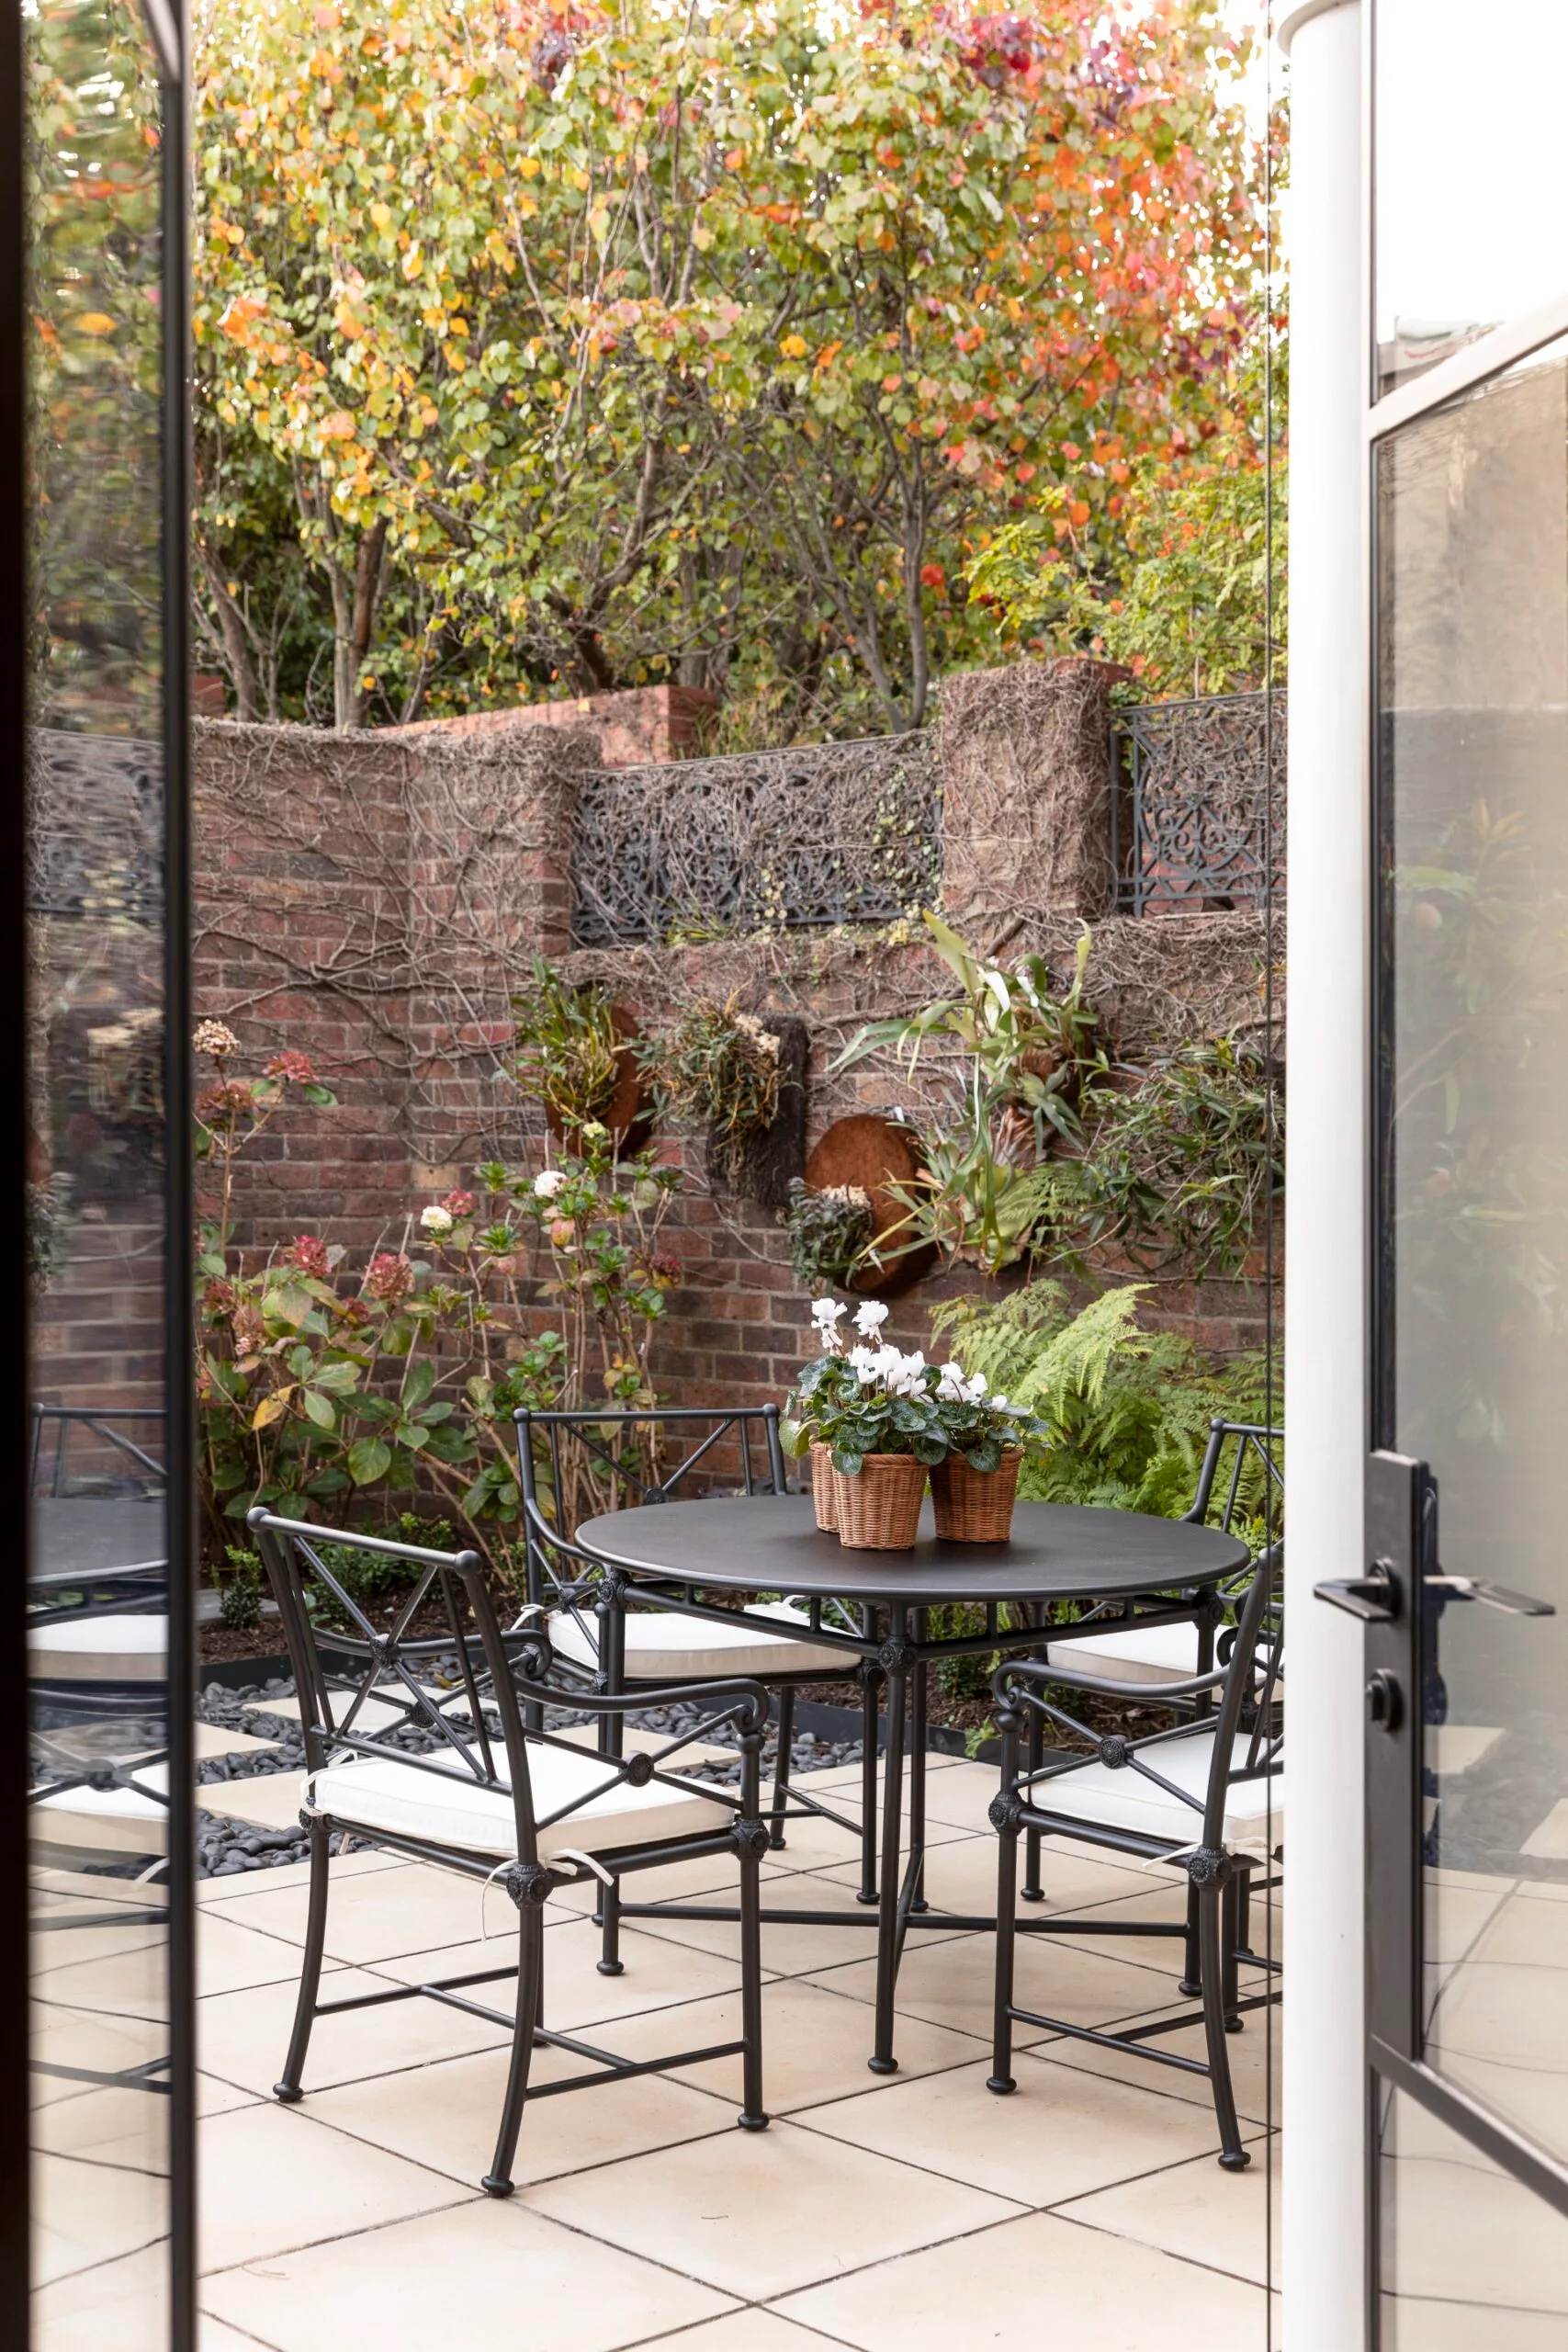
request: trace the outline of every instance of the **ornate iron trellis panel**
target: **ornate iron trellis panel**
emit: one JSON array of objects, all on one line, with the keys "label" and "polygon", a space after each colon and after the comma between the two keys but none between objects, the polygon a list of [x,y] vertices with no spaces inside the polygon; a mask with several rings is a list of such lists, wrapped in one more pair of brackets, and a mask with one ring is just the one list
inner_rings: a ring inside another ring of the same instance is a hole
[{"label": "ornate iron trellis panel", "polygon": [[1268,695],[1258,693],[1192,699],[1122,708],[1112,721],[1112,844],[1118,908],[1136,913],[1256,908],[1263,903],[1269,846],[1276,888],[1283,883],[1285,849],[1286,701],[1276,693],[1269,729]]},{"label": "ornate iron trellis panel", "polygon": [[164,797],[162,746],[143,740],[39,729],[29,735],[27,786],[30,820],[27,854],[27,904],[31,914],[158,930],[164,920]]},{"label": "ornate iron trellis panel", "polygon": [[888,922],[934,901],[940,878],[940,790],[931,736],[915,734],[593,772],[584,779],[575,808],[571,845],[573,943],[586,946],[663,939],[740,934],[771,926],[814,927]]}]

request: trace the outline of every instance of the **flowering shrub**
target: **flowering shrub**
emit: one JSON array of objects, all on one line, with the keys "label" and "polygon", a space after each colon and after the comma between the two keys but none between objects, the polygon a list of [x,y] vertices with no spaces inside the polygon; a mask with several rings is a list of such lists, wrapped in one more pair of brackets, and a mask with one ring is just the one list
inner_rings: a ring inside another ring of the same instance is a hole
[{"label": "flowering shrub", "polygon": [[1044,1424],[988,1388],[984,1374],[967,1374],[957,1363],[929,1364],[921,1351],[906,1353],[878,1338],[889,1310],[874,1300],[862,1304],[853,1319],[862,1341],[846,1349],[839,1326],[848,1310],[836,1300],[816,1301],[811,1315],[825,1352],[805,1369],[788,1405],[788,1443],[798,1455],[816,1441],[831,1446],[835,1466],[846,1476],[857,1476],[867,1453],[906,1453],[932,1467],[953,1452],[961,1453],[977,1471],[995,1471],[1006,1449],[1039,1452],[1048,1434]]},{"label": "flowering shrub", "polygon": [[[231,1232],[233,1164],[297,1087],[314,1103],[334,1101],[302,1055],[276,1056],[260,1080],[220,1075],[198,1100],[197,1155],[217,1166],[216,1219],[201,1230],[198,1374],[203,1492],[214,1539],[255,1502],[298,1513],[353,1494],[435,1490],[478,1541],[482,1526],[514,1520],[519,1501],[512,1417],[516,1407],[651,1402],[648,1361],[653,1326],[680,1265],[655,1251],[655,1235],[682,1175],[650,1159],[617,1165],[607,1130],[590,1122],[581,1129],[582,1153],[538,1172],[491,1163],[476,1171],[479,1190],[457,1189],[407,1217],[401,1248],[378,1248],[356,1280],[348,1273],[342,1247],[301,1233],[257,1272],[237,1269]],[[220,1024],[204,1023],[198,1036],[221,1066],[238,1047],[212,1040]]]}]

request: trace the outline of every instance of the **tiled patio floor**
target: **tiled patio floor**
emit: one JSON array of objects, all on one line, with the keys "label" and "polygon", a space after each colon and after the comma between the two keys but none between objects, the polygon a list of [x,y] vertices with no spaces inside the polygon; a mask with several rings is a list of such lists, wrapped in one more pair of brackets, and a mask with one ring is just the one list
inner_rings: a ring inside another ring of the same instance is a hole
[{"label": "tiled patio floor", "polygon": [[[482,2022],[424,2002],[319,2023],[301,2107],[281,2109],[268,2095],[283,2057],[306,1905],[302,1867],[204,1884],[200,2059],[204,2074],[202,2352],[381,2352],[389,2341],[437,2352],[513,2346],[530,2352],[608,2352],[656,2343],[674,2352],[971,2352],[1092,2341],[1098,2352],[1267,2352],[1264,2217],[1267,2178],[1262,2017],[1233,2043],[1239,2101],[1257,2144],[1247,2174],[1222,2174],[1205,2084],[1056,2038],[1020,2054],[1015,2097],[987,2093],[990,1936],[913,1936],[900,1985],[899,2075],[872,2076],[870,1928],[764,1928],[767,2102],[775,2122],[759,2137],[734,2129],[738,2064],[727,2061],[539,2103],[525,2115],[513,2199],[498,2204],[481,2194],[504,2076],[503,2036]],[[623,1977],[600,1977],[586,1891],[549,1906],[545,2014],[560,2030],[595,2028],[627,2055],[703,2044],[737,2030],[734,1931],[687,1921],[625,1932]],[[428,1869],[367,1853],[336,1863],[327,1953],[344,1987],[502,1962],[512,1905],[492,1891],[484,1945],[479,1889]],[[1076,1941],[1025,1947],[1024,2000],[1088,2023],[1159,2012],[1174,1993],[1179,1945]],[[931,1759],[930,1894],[936,1903],[987,1906],[995,1845],[982,1825],[995,1776],[984,1766]],[[1047,1858],[1047,1900],[1060,1907],[1178,1913],[1175,1883],[1072,1851]],[[768,1864],[775,1900],[853,1911],[854,1863],[844,1838],[815,1826]],[[670,1894],[732,1883],[723,1860],[660,1874]],[[821,1775],[850,1797],[859,1778]]]}]

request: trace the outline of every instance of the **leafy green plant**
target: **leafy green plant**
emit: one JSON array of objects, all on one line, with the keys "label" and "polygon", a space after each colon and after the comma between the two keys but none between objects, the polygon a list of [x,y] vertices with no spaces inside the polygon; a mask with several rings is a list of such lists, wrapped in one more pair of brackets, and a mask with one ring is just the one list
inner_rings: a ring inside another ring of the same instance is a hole
[{"label": "leafy green plant", "polygon": [[[1051,1448],[1025,1464],[1019,1491],[1031,1498],[1127,1509],[1175,1517],[1190,1506],[1213,1418],[1262,1421],[1270,1405],[1277,1421],[1282,1409],[1277,1385],[1270,1396],[1264,1359],[1251,1354],[1221,1365],[1176,1335],[1140,1329],[1136,1314],[1149,1285],[1135,1283],[1108,1291],[1074,1316],[1060,1283],[1043,1278],[995,1303],[969,1298],[941,1302],[932,1311],[932,1332],[1007,1391],[1012,1402],[1044,1419],[1052,1431]],[[1249,1464],[1241,1496],[1242,1511],[1263,1512],[1259,1469]]]},{"label": "leafy green plant", "polygon": [[976,1266],[995,1276],[1041,1246],[1045,1227],[1058,1206],[1062,1191],[1052,1163],[1032,1165],[998,1156],[981,1072],[973,1069],[967,1099],[954,1098],[950,1125],[922,1139],[922,1165],[910,1179],[888,1186],[904,1215],[877,1239],[875,1256],[886,1261],[934,1243],[949,1260]]},{"label": "leafy green plant", "polygon": [[517,1055],[509,1070],[524,1097],[540,1103],[563,1136],[573,1145],[581,1127],[602,1117],[615,1091],[621,1043],[608,994],[599,987],[570,988],[544,958],[534,957],[529,985],[511,999],[516,1020],[513,1041]]},{"label": "leafy green plant", "polygon": [[671,1030],[638,1047],[639,1060],[657,1084],[661,1105],[688,1125],[707,1128],[716,1158],[731,1175],[738,1173],[749,1145],[773,1124],[778,1111],[780,1090],[780,1039],[757,1018],[739,1008],[737,993],[721,1003],[701,998],[688,1007]]},{"label": "leafy green plant", "polygon": [[1153,1063],[1132,1091],[1110,1098],[1084,1158],[1061,1172],[1055,1206],[1061,1225],[1073,1229],[1076,1251],[1116,1242],[1141,1266],[1178,1260],[1192,1275],[1237,1271],[1256,1243],[1269,1206],[1283,1204],[1284,1169],[1279,1072],[1252,1040],[1222,1036],[1181,1046]]},{"label": "leafy green plant", "polygon": [[955,1362],[929,1364],[921,1352],[905,1353],[892,1345],[874,1344],[889,1310],[875,1301],[861,1305],[854,1320],[863,1342],[846,1349],[838,1327],[846,1311],[837,1301],[821,1300],[813,1308],[813,1319],[825,1344],[823,1354],[807,1365],[785,1408],[785,1444],[798,1456],[818,1442],[831,1447],[835,1467],[847,1476],[857,1476],[867,1454],[910,1454],[930,1467],[960,1452],[976,1470],[993,1472],[1006,1450],[1038,1451],[1049,1434],[1044,1425]]},{"label": "leafy green plant", "polygon": [[844,1185],[811,1189],[798,1177],[789,1183],[790,1202],[779,1219],[788,1234],[791,1267],[796,1280],[810,1291],[850,1282],[873,1233],[872,1198],[861,1186]]},{"label": "leafy green plant", "polygon": [[247,1547],[230,1545],[225,1547],[226,1571],[220,1575],[220,1621],[231,1630],[250,1631],[260,1625],[263,1591],[262,1565],[258,1554]]},{"label": "leafy green plant", "polygon": [[975,1103],[987,1132],[998,1116],[1008,1117],[1015,1152],[1021,1125],[1032,1130],[1037,1156],[1055,1138],[1075,1140],[1082,1135],[1084,1110],[1109,1069],[1099,1017],[1083,995],[1093,937],[1086,926],[1079,937],[1071,982],[1059,993],[1043,956],[1027,955],[1008,967],[983,956],[929,910],[922,917],[931,946],[960,984],[960,994],[934,1000],[912,1015],[863,1025],[835,1062],[834,1070],[847,1069],[874,1052],[893,1050],[912,1078],[924,1053],[966,1057],[972,1067],[961,1091]]}]

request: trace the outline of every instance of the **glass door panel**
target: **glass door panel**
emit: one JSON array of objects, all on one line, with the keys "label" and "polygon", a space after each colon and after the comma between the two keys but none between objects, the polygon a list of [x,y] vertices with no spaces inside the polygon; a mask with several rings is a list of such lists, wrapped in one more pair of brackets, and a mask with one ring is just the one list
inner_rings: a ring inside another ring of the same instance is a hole
[{"label": "glass door panel", "polygon": [[1568,2160],[1568,350],[1559,345],[1408,425],[1382,445],[1377,469],[1378,751],[1382,822],[1378,1442],[1430,1467],[1435,1507],[1416,1548],[1421,1863],[1417,2058],[1551,2158]]}]

